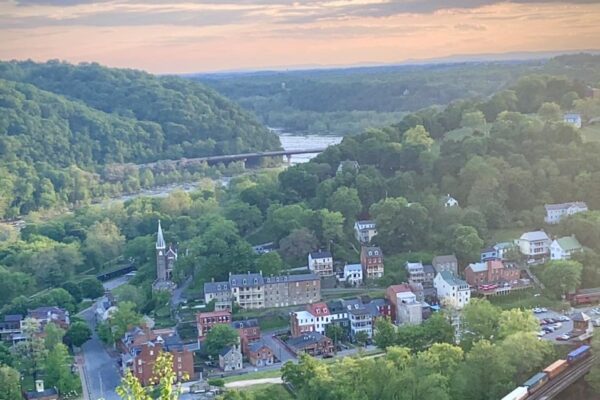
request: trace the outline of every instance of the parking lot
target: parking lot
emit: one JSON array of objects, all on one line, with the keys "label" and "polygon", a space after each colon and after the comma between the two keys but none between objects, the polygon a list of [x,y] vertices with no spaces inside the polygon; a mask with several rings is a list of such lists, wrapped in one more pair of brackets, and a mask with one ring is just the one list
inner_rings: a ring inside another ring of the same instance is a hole
[{"label": "parking lot", "polygon": [[[595,307],[583,307],[585,308],[572,309],[571,311],[564,314],[550,310],[543,312],[534,314],[539,321],[550,318],[555,319],[555,320],[565,316],[569,317],[572,314],[580,311],[586,313],[593,320],[600,318],[600,312],[596,312],[592,309]],[[555,329],[554,332],[549,332],[540,337],[546,340],[555,340],[559,337],[572,331],[573,327],[573,322],[569,319],[568,321],[559,321],[561,326]],[[544,326],[553,326],[554,322],[546,325],[540,325],[540,332]]]}]

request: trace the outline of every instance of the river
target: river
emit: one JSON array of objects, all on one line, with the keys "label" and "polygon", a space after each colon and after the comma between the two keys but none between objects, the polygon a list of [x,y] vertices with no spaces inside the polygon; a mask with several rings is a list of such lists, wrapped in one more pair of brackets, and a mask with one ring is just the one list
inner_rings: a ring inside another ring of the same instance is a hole
[{"label": "river", "polygon": [[[284,150],[293,150],[309,148],[320,148],[332,145],[339,144],[344,137],[338,136],[302,135],[285,132],[274,128],[270,129],[278,134]],[[148,189],[144,189],[137,193],[123,195],[106,201],[106,202],[125,201],[141,196],[154,197],[165,197],[170,193],[176,190],[181,190],[187,192],[195,190],[197,186],[192,182],[180,183]],[[292,165],[307,162],[319,154],[317,153],[311,153],[309,154],[293,155],[290,161]],[[230,177],[224,177],[218,180],[224,187],[228,184]]]}]

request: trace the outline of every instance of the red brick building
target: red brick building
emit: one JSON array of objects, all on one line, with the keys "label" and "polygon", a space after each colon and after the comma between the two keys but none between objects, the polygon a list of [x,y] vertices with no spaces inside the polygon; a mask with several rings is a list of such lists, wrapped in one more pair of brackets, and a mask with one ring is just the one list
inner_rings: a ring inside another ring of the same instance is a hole
[{"label": "red brick building", "polygon": [[333,341],[329,338],[317,332],[312,332],[296,337],[290,338],[287,342],[287,344],[292,351],[296,354],[305,353],[312,356],[325,355],[331,355],[334,351]]},{"label": "red brick building", "polygon": [[248,354],[248,345],[253,342],[260,340],[261,336],[261,331],[257,319],[247,319],[249,320],[235,321],[230,324],[233,328],[237,330],[240,338],[242,349],[242,353],[247,356]]},{"label": "red brick building", "polygon": [[198,313],[196,316],[197,327],[198,331],[198,339],[199,341],[203,340],[206,335],[211,328],[216,325],[223,324],[231,324],[231,312],[228,310],[221,310],[223,311],[218,311],[202,313]]},{"label": "red brick building", "polygon": [[469,264],[464,272],[466,281],[470,286],[475,287],[486,284],[497,284],[507,282],[511,282],[520,278],[520,270],[516,267],[508,267],[500,260],[491,260],[489,261]]},{"label": "red brick building", "polygon": [[137,377],[144,386],[149,385],[153,375],[153,371],[156,360],[161,352],[169,352],[173,357],[173,369],[179,382],[190,379],[194,377],[194,365],[193,354],[190,350],[186,349],[177,334],[171,329],[156,330],[142,329],[137,328],[125,335],[124,339],[121,343],[121,347],[123,351],[122,358],[122,364],[124,369],[131,369],[135,377]]},{"label": "red brick building", "polygon": [[273,365],[275,357],[271,348],[261,341],[257,341],[250,344],[248,350],[248,359],[251,365],[260,367],[264,366]]},{"label": "red brick building", "polygon": [[363,271],[363,280],[370,279],[375,279],[383,277],[384,273],[383,255],[382,251],[379,247],[371,246],[362,246],[360,258]]}]

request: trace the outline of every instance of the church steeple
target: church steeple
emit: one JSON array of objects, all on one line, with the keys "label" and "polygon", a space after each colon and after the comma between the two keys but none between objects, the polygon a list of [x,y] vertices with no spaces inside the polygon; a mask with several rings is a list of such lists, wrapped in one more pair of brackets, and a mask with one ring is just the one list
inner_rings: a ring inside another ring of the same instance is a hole
[{"label": "church steeple", "polygon": [[157,250],[162,249],[163,251],[166,247],[161,226],[160,220],[158,220],[158,231],[157,235],[156,248]]}]

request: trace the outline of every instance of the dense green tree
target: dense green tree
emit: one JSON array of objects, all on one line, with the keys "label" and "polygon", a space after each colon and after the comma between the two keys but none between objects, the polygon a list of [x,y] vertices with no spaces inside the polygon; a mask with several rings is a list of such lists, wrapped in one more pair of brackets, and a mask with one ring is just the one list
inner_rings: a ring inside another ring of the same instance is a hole
[{"label": "dense green tree", "polygon": [[206,349],[206,353],[212,356],[217,356],[219,352],[225,348],[236,344],[239,340],[239,336],[236,330],[228,325],[220,324],[214,326],[206,335],[204,343]]},{"label": "dense green tree", "polygon": [[[461,340],[467,349],[473,343],[482,340],[492,340],[497,333],[500,321],[500,310],[488,301],[474,298],[466,305],[462,311],[462,329]],[[508,325],[506,329],[511,329]]]},{"label": "dense green tree", "polygon": [[44,328],[44,341],[46,349],[49,351],[53,350],[57,344],[62,343],[65,332],[62,328],[52,322],[47,324]]},{"label": "dense green tree", "polygon": [[147,302],[146,295],[142,288],[137,287],[133,285],[128,284],[124,284],[114,289],[112,292],[116,299],[120,302],[130,302],[136,305],[136,310],[141,310]]},{"label": "dense green tree", "polygon": [[257,262],[257,269],[262,272],[265,276],[275,275],[279,275],[283,270],[284,266],[283,261],[277,252],[269,252],[258,257]]},{"label": "dense green tree", "polygon": [[375,325],[375,329],[373,338],[376,346],[384,350],[396,343],[396,329],[389,319],[385,318],[381,318],[376,321]]},{"label": "dense green tree", "polygon": [[547,288],[554,296],[558,298],[577,288],[581,281],[582,266],[579,262],[570,260],[568,261],[552,261],[540,268],[539,277]]},{"label": "dense green tree", "polygon": [[122,338],[125,333],[130,329],[140,324],[142,320],[142,316],[135,311],[136,305],[133,303],[125,301],[120,303],[115,311],[111,314],[108,322],[113,340],[116,341]]},{"label": "dense green tree", "polygon": [[104,289],[101,282],[95,278],[86,278],[79,282],[79,286],[81,294],[84,298],[89,298],[94,299],[103,295],[104,293]]},{"label": "dense green tree", "polygon": [[78,388],[79,386],[79,377],[71,372],[68,351],[65,345],[59,342],[53,349],[49,351],[48,355],[45,361],[45,372],[44,376],[46,384],[50,387],[56,387],[60,394],[64,395]]},{"label": "dense green tree", "polygon": [[90,339],[92,334],[91,330],[88,325],[84,322],[80,321],[76,321],[71,324],[64,337],[64,341],[67,345],[71,346],[81,347],[86,341]]},{"label": "dense green tree", "polygon": [[9,366],[0,364],[0,400],[12,400],[19,399],[22,397],[20,385],[21,379],[19,372]]},{"label": "dense green tree", "polygon": [[362,209],[362,205],[356,189],[343,186],[337,189],[330,197],[328,201],[328,208],[332,211],[336,211],[341,213],[347,223],[351,223]]},{"label": "dense green tree", "polygon": [[451,250],[457,257],[461,263],[476,261],[479,257],[480,251],[483,246],[483,240],[480,238],[476,229],[470,226],[457,225],[453,230],[451,238],[451,242],[449,246]]},{"label": "dense green tree", "polygon": [[318,245],[318,241],[313,232],[305,228],[301,228],[293,231],[279,242],[280,252],[285,260],[289,263],[295,263],[304,262],[306,255],[307,257],[308,252],[316,250]]},{"label": "dense green tree", "polygon": [[84,243],[84,252],[89,263],[94,266],[98,270],[102,269],[106,263],[115,259],[121,255],[123,246],[125,242],[125,238],[120,232],[119,228],[112,222],[106,219],[91,226],[87,233],[87,236]]}]

